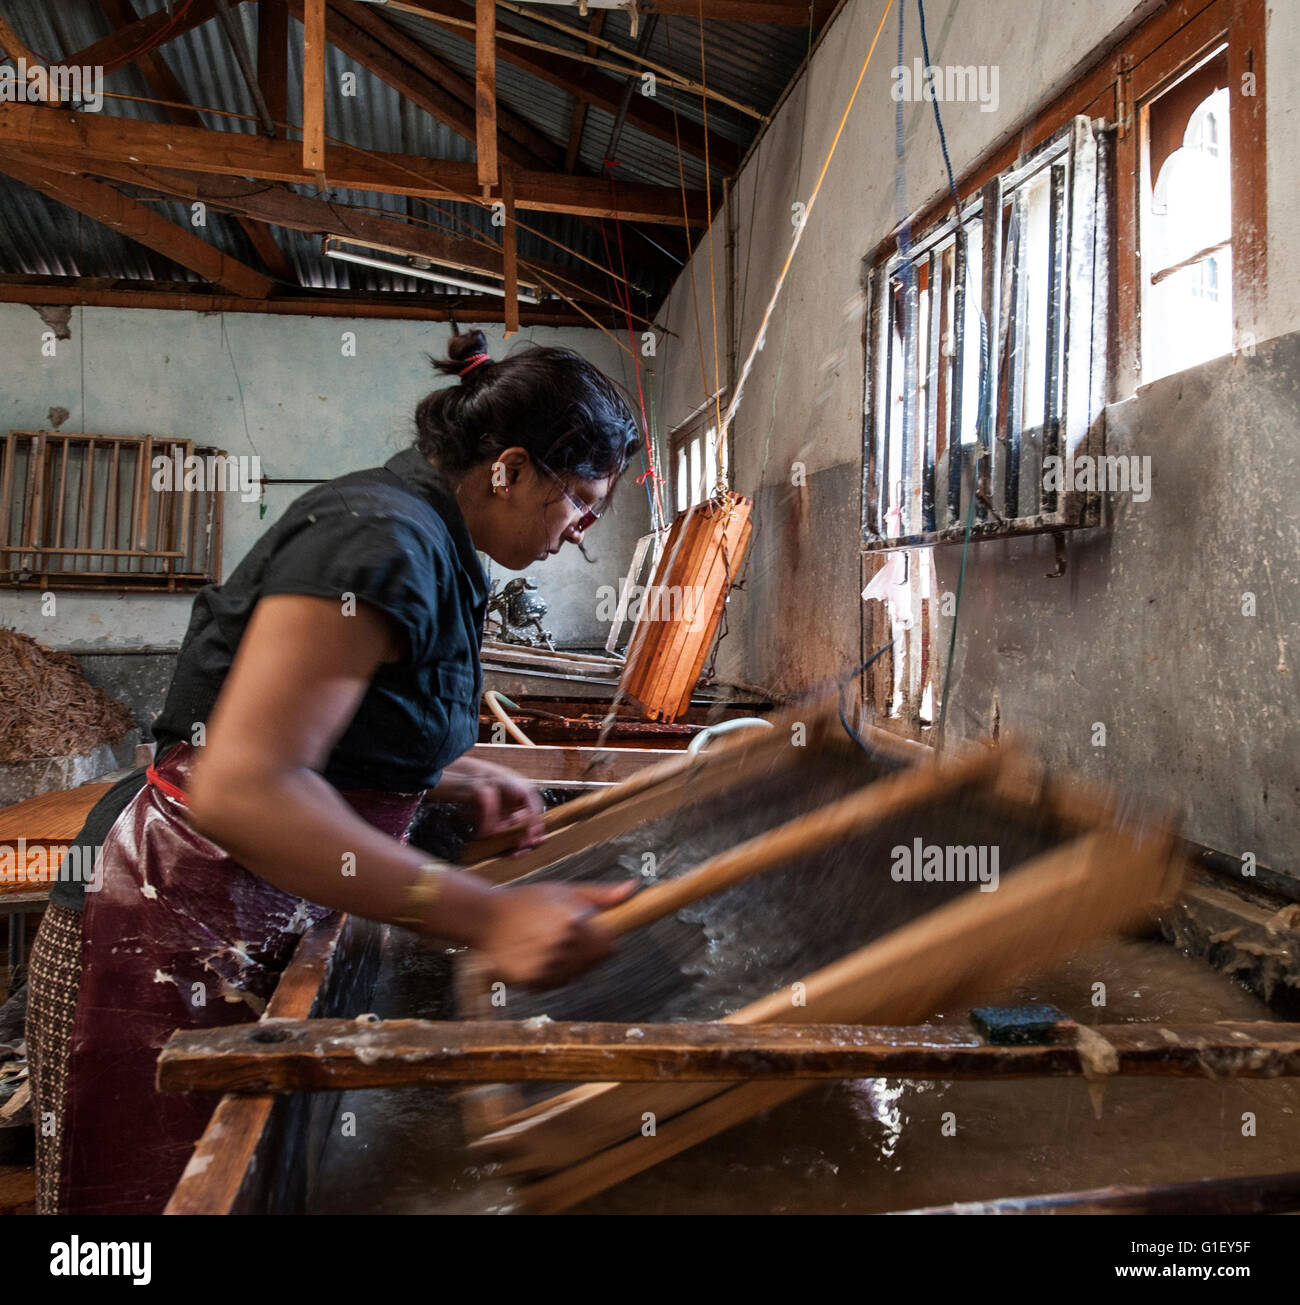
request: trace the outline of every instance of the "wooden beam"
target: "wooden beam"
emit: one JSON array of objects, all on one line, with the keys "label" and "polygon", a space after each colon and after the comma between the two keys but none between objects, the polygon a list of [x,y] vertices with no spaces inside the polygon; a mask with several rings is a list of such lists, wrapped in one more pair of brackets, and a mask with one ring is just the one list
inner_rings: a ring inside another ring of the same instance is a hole
[{"label": "wooden beam", "polygon": [[477,743],[470,750],[470,758],[501,765],[540,784],[562,785],[574,781],[617,783],[627,779],[651,764],[681,756],[679,751],[653,748],[609,748],[578,746],[562,746]]},{"label": "wooden beam", "polygon": [[504,212],[503,240],[502,247],[505,299],[505,334],[507,338],[519,331],[518,266],[513,174],[508,165],[500,171],[500,186]]},{"label": "wooden beam", "polygon": [[[142,55],[135,61],[149,86],[151,92],[156,98],[188,104],[189,100],[179,82],[159,51],[153,50]],[[116,27],[125,28],[140,21],[131,0],[98,0],[99,7]],[[203,128],[204,123],[200,114],[192,108],[171,108],[164,110],[174,123]]]},{"label": "wooden beam", "polygon": [[[367,5],[348,0],[330,0],[326,21],[328,38],[337,48],[415,104],[471,142],[476,141],[475,83],[417,44]],[[561,148],[523,118],[506,110],[498,110],[498,124],[504,134],[500,150],[522,167],[559,166]],[[297,15],[302,13],[302,0],[290,0],[290,7]]]},{"label": "wooden beam", "polygon": [[496,0],[476,0],[476,25],[475,44],[476,66],[476,100],[478,180],[486,198],[490,188],[497,184],[499,177],[497,146],[496,55]]},{"label": "wooden beam", "polygon": [[[135,51],[157,48],[153,43],[163,36],[162,43],[173,40],[215,17],[217,0],[194,0],[189,7],[181,10],[174,6],[170,15],[165,7],[160,7],[146,17],[114,32],[80,51],[61,60],[63,64],[71,66],[104,66],[106,73],[135,62]],[[237,6],[248,0],[230,0],[231,4]]]},{"label": "wooden beam", "polygon": [[[299,144],[242,132],[216,131],[157,124],[108,115],[76,114],[38,106],[0,102],[0,148],[56,153],[86,165],[101,160],[314,185],[315,177],[303,167]],[[340,146],[330,148],[329,184],[343,188],[476,201],[477,177],[475,165]],[[594,217],[614,217],[607,183],[598,178],[572,177],[526,170],[516,173],[516,203],[519,210],[565,212]],[[676,225],[683,219],[680,192],[672,187],[626,184],[618,189],[618,214],[622,219]],[[700,192],[687,192],[687,208],[696,222],[705,223],[705,205]]]},{"label": "wooden beam", "polygon": [[17,162],[0,153],[0,169],[17,180],[153,250],[239,296],[264,299],[273,291],[274,281],[230,257],[190,232],[108,185],[33,165],[27,161]]},{"label": "wooden beam", "polygon": [[[217,1107],[166,1207],[165,1214],[243,1212],[259,1160],[265,1164],[276,1141],[274,1123],[279,1102],[271,1094],[222,1098]],[[330,917],[309,929],[300,939],[292,958],[269,1001],[263,1019],[304,1019],[333,1007],[337,992],[345,984],[342,971],[351,971],[358,981],[373,980],[373,962],[356,955],[357,922],[347,915]]]},{"label": "wooden beam", "polygon": [[[576,168],[589,106],[588,99],[575,94],[570,123],[569,138],[565,157],[564,170],[572,174]],[[597,10],[589,16],[588,31],[592,36],[599,37],[603,32],[606,15],[606,10]],[[584,46],[587,54],[594,55],[598,47],[590,41]]]},{"label": "wooden beam", "polygon": [[[198,200],[244,217],[250,227],[264,230],[267,223],[314,234],[331,234],[387,246],[456,267],[497,277],[504,276],[504,259],[499,249],[466,237],[458,237],[424,225],[382,217],[346,204],[315,199],[274,183],[259,191],[251,191],[246,180],[223,176],[139,167],[131,164],[97,163],[85,169],[101,177],[191,201]],[[535,259],[524,264],[524,269],[562,279],[566,292],[577,298],[608,305],[606,278],[592,270]],[[60,159],[55,166],[66,170],[81,171]]]},{"label": "wooden beam", "polygon": [[326,0],[305,0],[303,7],[304,46],[303,61],[303,89],[302,168],[325,183],[325,147],[324,90],[326,35],[325,22]]},{"label": "wooden beam", "polygon": [[[0,302],[36,305],[74,305],[190,311],[204,313],[235,312],[340,318],[431,321],[502,322],[504,314],[499,300],[468,301],[447,296],[425,296],[413,294],[289,296],[258,299],[216,294],[211,287],[195,287],[187,283],[162,283],[90,278],[65,278],[24,275],[0,275]],[[530,308],[521,314],[524,324],[561,327],[589,327],[592,321],[580,314],[562,310]],[[606,314],[604,321],[612,327],[619,325],[613,314]]]},{"label": "wooden beam", "polygon": [[283,0],[261,0],[258,13],[258,37],[257,60],[258,79],[271,117],[277,123],[285,122],[288,117],[289,14]]},{"label": "wooden beam", "polygon": [[20,59],[25,60],[28,67],[45,67],[44,62],[22,39],[15,29],[0,15],[0,48],[8,59],[16,65]]},{"label": "wooden beam", "polygon": [[[203,128],[204,122],[197,110],[189,107],[190,101],[179,81],[159,51],[154,51],[141,56],[136,62],[156,98],[173,102],[165,111],[174,123]],[[293,283],[296,279],[292,267],[271,234],[262,223],[243,217],[235,217],[268,273],[280,281]],[[121,27],[139,20],[131,0],[98,0],[100,7],[111,21]]]},{"label": "wooden beam", "polygon": [[[578,100],[613,115],[618,113],[624,89],[624,82],[589,67],[580,67],[562,56],[498,40],[498,57],[564,91]],[[635,95],[626,115],[628,125],[675,147],[679,136],[683,152],[702,162],[705,156],[704,132],[701,126],[689,118],[679,116],[675,124],[672,110],[643,96]],[[742,159],[740,149],[712,133],[709,138],[709,157],[714,167],[725,173],[733,172]],[[441,18],[463,22],[465,10],[458,0],[418,0],[419,11],[433,22]],[[453,26],[446,29],[462,39],[470,40],[470,32],[464,26]]]},{"label": "wooden beam", "polygon": [[612,1023],[389,1020],[365,1024],[347,1018],[273,1021],[173,1033],[158,1059],[158,1087],[164,1091],[295,1092],[468,1082],[716,1082],[799,1081],[873,1077],[960,1080],[1090,1076],[1096,1062],[1089,1049],[1102,1041],[1115,1052],[1109,1076],[1196,1078],[1300,1076],[1300,1024],[1263,1021],[1169,1026],[1146,1023],[1110,1024],[1081,1031],[1073,1021],[1056,1025],[1050,1042],[1028,1045],[989,1045],[968,1027],[947,1025],[895,1026],[776,1024],[746,1026],[716,1022],[625,1025]]},{"label": "wooden beam", "polygon": [[[810,20],[810,5],[807,0],[708,0],[703,9],[706,20],[807,27]],[[676,16],[696,20],[700,12],[699,0],[642,0],[641,7],[644,13],[657,13],[664,16]],[[813,25],[819,28],[835,10],[835,0],[815,0],[811,6]]]}]

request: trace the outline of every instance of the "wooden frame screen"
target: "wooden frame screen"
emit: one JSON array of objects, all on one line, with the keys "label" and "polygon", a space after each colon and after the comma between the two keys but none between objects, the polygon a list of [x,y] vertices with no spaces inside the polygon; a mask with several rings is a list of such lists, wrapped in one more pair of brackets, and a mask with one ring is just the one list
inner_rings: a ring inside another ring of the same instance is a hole
[{"label": "wooden frame screen", "polygon": [[18,588],[99,590],[108,588],[185,593],[220,580],[222,497],[220,488],[155,490],[152,486],[154,459],[225,458],[223,452],[184,440],[43,431],[10,431],[0,442],[0,583]]}]

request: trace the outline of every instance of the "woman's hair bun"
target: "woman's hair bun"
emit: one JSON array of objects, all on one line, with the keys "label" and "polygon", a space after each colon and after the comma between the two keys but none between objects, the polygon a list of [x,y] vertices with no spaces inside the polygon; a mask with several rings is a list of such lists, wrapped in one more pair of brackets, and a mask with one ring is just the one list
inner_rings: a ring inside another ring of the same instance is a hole
[{"label": "woman's hair bun", "polygon": [[[472,330],[451,336],[447,349],[448,356],[446,360],[430,359],[436,371],[448,375],[459,375],[475,354],[488,354],[488,341],[482,330]],[[488,368],[491,364],[483,363],[468,373],[466,379],[477,376]]]}]

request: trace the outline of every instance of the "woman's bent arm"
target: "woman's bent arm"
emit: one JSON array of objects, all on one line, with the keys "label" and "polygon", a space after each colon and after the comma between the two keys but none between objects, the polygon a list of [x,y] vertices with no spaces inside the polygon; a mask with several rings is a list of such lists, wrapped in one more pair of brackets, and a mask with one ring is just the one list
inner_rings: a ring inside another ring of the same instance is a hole
[{"label": "woman's bent arm", "polygon": [[[188,813],[193,826],[253,872],[285,890],[318,903],[392,923],[408,915],[407,892],[431,857],[392,839],[360,818],[321,774],[335,744],[352,719],[378,666],[403,655],[399,628],[379,610],[360,603],[349,617],[335,599],[279,594],[257,603],[206,729],[206,741],[192,774]],[[580,890],[552,886],[501,892],[464,873],[448,869],[431,904],[423,909],[422,932],[489,951],[506,981],[553,984],[601,958],[608,946],[586,919],[593,906],[611,904],[627,895],[628,887]]]}]

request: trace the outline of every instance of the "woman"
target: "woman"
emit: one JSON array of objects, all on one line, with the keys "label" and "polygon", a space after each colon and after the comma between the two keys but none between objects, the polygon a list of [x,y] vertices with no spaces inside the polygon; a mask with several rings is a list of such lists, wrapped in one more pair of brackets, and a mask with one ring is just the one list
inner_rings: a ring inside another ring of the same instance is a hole
[{"label": "woman", "polygon": [[348,911],[477,948],[505,984],[553,986],[603,958],[607,947],[588,917],[627,896],[633,886],[491,888],[405,845],[406,832],[424,796],[474,807],[480,835],[514,829],[523,848],[539,839],[541,803],[532,787],[500,768],[461,757],[476,741],[481,678],[479,651],[488,590],[475,550],[516,571],[583,540],[637,444],[634,419],[612,382],[570,350],[532,348],[493,363],[481,331],[453,337],[449,362],[434,365],[460,382],[426,396],[416,412],[417,443],[383,465],[320,485],[296,501],[226,581],[199,592],[163,711],[154,726],[156,763],[113,788],[91,814],[78,842],[101,847],[102,886],[78,902],[70,885],[57,885],[31,957],[29,1038],[38,1114],[38,1209],[72,1213],[161,1211],[216,1103],[212,1096],[158,1094],[153,1085],[157,1053],[172,1030],[252,1021],[261,1012],[301,932],[333,910]]}]

